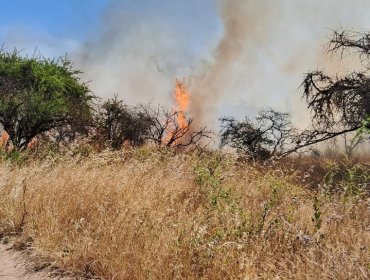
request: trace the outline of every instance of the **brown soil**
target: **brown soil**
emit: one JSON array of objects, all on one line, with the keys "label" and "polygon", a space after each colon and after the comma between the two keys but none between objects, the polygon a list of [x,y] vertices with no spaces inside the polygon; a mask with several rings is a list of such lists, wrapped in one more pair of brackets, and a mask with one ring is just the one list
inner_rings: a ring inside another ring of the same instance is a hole
[{"label": "brown soil", "polygon": [[[60,279],[67,280],[67,278],[56,277],[52,277],[48,276],[49,273],[45,271],[41,272],[33,272],[25,254],[10,249],[10,246],[0,244],[0,280],[43,280]],[[70,277],[68,280],[72,280]]]}]

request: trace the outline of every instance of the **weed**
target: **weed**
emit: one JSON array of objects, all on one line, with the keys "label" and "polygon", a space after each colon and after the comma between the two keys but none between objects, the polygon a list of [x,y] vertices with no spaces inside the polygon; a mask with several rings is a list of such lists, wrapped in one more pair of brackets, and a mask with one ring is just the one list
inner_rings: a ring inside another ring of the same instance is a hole
[{"label": "weed", "polygon": [[[0,235],[8,239],[21,224],[17,243],[32,245],[36,254],[63,269],[82,272],[108,279],[316,279],[364,279],[370,272],[368,265],[369,251],[365,249],[370,236],[367,229],[370,221],[365,191],[353,191],[364,188],[366,170],[361,167],[350,165],[348,171],[342,164],[340,168],[331,166],[326,173],[333,172],[325,178],[331,192],[339,185],[343,193],[327,197],[295,181],[296,171],[289,171],[276,165],[268,167],[236,162],[231,158],[217,153],[203,154],[179,154],[147,148],[121,151],[103,151],[97,154],[92,151],[76,159],[71,156],[58,155],[59,161],[46,157],[42,160],[36,156],[19,165],[12,161],[1,161],[0,166]],[[312,242],[318,233],[324,237],[318,242]]]}]

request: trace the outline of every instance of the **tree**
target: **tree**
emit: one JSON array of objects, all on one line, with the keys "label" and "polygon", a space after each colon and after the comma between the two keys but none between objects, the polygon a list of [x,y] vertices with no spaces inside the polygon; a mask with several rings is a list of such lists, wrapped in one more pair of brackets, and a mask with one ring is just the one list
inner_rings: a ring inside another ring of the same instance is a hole
[{"label": "tree", "polygon": [[68,127],[72,130],[82,131],[91,120],[91,102],[94,97],[90,92],[86,84],[79,81],[78,74],[81,72],[73,69],[71,62],[67,57],[56,59],[48,59],[40,57],[23,57],[16,50],[12,52],[6,52],[0,49],[0,123],[5,131],[9,134],[10,141],[16,149],[23,149],[35,137],[50,130],[62,127]]},{"label": "tree", "polygon": [[179,121],[179,116],[183,117],[185,113],[174,110],[170,111],[159,107],[156,108],[149,106],[141,106],[142,115],[147,115],[151,119],[151,123],[147,139],[158,147],[168,147],[178,149],[189,147],[194,147],[201,149],[204,144],[207,144],[205,140],[212,140],[213,133],[205,127],[195,127],[193,122],[195,118],[186,118]]},{"label": "tree", "polygon": [[364,64],[364,70],[359,72],[353,72],[341,77],[331,77],[327,75],[322,71],[312,71],[307,74],[302,84],[303,96],[307,102],[308,108],[313,113],[312,120],[312,129],[303,132],[300,136],[300,144],[294,148],[297,149],[324,141],[347,133],[356,131],[360,133],[370,130],[370,66],[369,62],[370,48],[370,34],[342,30],[334,32],[329,44],[329,53],[340,53],[341,57],[346,53],[355,52]]},{"label": "tree", "polygon": [[97,130],[97,137],[100,141],[109,142],[110,146],[115,149],[120,149],[125,142],[133,146],[140,146],[146,144],[153,144],[158,147],[183,148],[183,147],[196,146],[201,143],[201,140],[205,138],[211,138],[211,134],[205,127],[198,129],[192,128],[193,118],[187,119],[185,124],[180,125],[178,121],[178,116],[179,112],[166,110],[160,107],[154,107],[150,105],[129,106],[124,104],[123,101],[115,98],[106,100],[97,111],[95,119]]},{"label": "tree", "polygon": [[117,95],[113,99],[109,99],[103,103],[96,117],[98,131],[98,135],[109,142],[113,149],[118,149],[122,147],[123,143],[127,142],[134,146],[140,146],[144,144],[148,137],[151,128],[153,124],[153,119],[149,115],[138,108],[133,107],[131,108],[124,104],[122,100],[118,100]]},{"label": "tree", "polygon": [[267,159],[275,156],[283,157],[318,143],[351,133],[356,134],[351,143],[346,142],[347,152],[352,153],[353,149],[363,141],[364,137],[370,130],[370,33],[362,33],[347,31],[334,31],[329,44],[329,53],[340,53],[342,57],[345,52],[355,52],[366,66],[362,72],[353,72],[341,77],[330,77],[322,71],[317,70],[307,73],[302,84],[302,92],[308,108],[312,113],[312,123],[309,129],[299,132],[290,124],[289,115],[271,110],[261,111],[254,121],[247,118],[243,121],[237,121],[232,118],[222,118],[221,145],[229,145],[248,157],[256,159]]},{"label": "tree", "polygon": [[357,139],[363,138],[370,130],[370,63],[369,59],[370,53],[370,33],[364,33],[344,30],[334,31],[329,44],[329,53],[334,54],[340,53],[341,58],[346,54],[355,53],[363,63],[364,69],[358,72],[355,71],[340,77],[336,75],[332,77],[319,70],[311,71],[307,73],[302,84],[302,94],[307,104],[308,109],[312,112],[312,117],[311,128],[305,130],[295,135],[295,145],[285,151],[282,155],[282,157],[307,147],[351,133],[355,134]]},{"label": "tree", "polygon": [[265,160],[277,156],[281,156],[284,152],[287,146],[291,145],[295,131],[295,129],[291,123],[289,114],[278,112],[271,109],[260,111],[255,119],[251,120],[246,117],[244,121],[238,121],[233,118],[221,118],[221,146],[227,145],[235,149],[242,155],[252,159]]},{"label": "tree", "polygon": [[362,134],[356,133],[354,135],[349,133],[348,134],[344,134],[342,135],[344,144],[344,151],[347,156],[352,156],[357,147],[358,147],[365,142],[366,139],[365,138]]}]

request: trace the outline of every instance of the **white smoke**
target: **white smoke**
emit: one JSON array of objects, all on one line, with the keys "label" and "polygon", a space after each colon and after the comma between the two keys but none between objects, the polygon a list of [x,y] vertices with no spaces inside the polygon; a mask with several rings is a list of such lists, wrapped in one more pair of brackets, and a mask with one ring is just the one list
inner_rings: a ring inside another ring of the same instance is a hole
[{"label": "white smoke", "polygon": [[326,68],[332,73],[358,66],[350,57],[340,63],[324,55],[324,48],[331,30],[341,26],[345,28],[359,30],[370,30],[370,18],[368,14],[370,7],[370,0],[354,0],[350,2],[345,0],[283,0],[279,1],[269,0],[190,0],[186,1],[176,0],[153,1],[111,0],[100,21],[100,25],[97,30],[89,30],[88,34],[93,34],[88,40],[83,42],[68,38],[58,38],[52,35],[15,27],[0,28],[0,35],[8,47],[26,48],[30,54],[36,46],[44,56],[56,56],[63,55],[67,52],[71,55],[77,67],[83,70],[83,80],[90,81],[90,86],[96,95],[106,98],[117,94],[127,103],[149,102],[171,106],[175,78],[189,77],[191,92],[193,96],[192,111],[197,119],[211,126],[216,126],[218,116],[226,114],[238,117],[255,111],[262,107],[270,107],[292,113],[295,122],[303,126],[307,121],[307,114],[304,104],[300,99],[298,88],[306,71],[316,68]]}]

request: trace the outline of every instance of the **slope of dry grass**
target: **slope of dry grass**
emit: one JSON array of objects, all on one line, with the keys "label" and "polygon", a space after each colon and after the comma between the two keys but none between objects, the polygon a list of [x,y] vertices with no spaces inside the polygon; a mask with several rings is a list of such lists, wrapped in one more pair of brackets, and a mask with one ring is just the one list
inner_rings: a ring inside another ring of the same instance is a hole
[{"label": "slope of dry grass", "polygon": [[370,272],[369,200],[355,186],[363,187],[369,175],[365,168],[360,175],[362,179],[336,183],[344,186],[352,183],[351,192],[334,194],[318,189],[307,188],[308,178],[300,180],[295,171],[287,172],[278,167],[257,168],[251,165],[238,163],[230,157],[213,154],[207,155],[159,153],[146,149],[138,149],[133,151],[116,153],[106,152],[91,155],[86,158],[71,157],[58,160],[32,161],[20,166],[5,162],[0,164],[0,230],[5,236],[17,235],[18,241],[29,242],[41,259],[50,261],[62,268],[98,276],[104,279],[368,279]]}]

